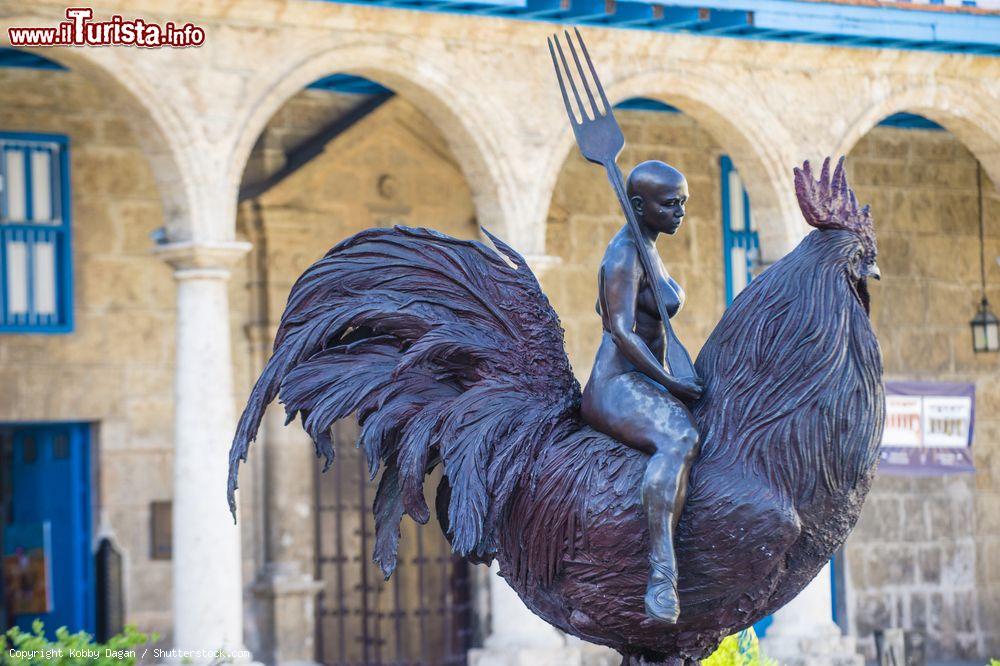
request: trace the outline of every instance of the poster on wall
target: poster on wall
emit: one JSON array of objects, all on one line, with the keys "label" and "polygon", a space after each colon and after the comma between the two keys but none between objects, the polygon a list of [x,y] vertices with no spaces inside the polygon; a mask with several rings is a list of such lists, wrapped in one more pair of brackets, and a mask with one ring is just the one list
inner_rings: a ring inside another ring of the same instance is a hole
[{"label": "poster on wall", "polygon": [[6,605],[11,615],[30,615],[50,613],[53,609],[51,578],[51,545],[50,522],[17,523],[6,526],[3,536],[3,579]]},{"label": "poster on wall", "polygon": [[880,473],[900,474],[935,475],[974,471],[971,448],[973,437],[975,405],[975,384],[907,381],[886,381],[886,421],[882,442]]}]

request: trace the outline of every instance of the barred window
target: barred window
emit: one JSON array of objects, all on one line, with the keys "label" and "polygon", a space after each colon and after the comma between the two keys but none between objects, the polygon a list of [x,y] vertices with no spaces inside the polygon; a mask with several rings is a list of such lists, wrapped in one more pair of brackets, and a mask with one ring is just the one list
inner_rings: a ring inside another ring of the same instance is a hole
[{"label": "barred window", "polygon": [[72,286],[68,157],[68,138],[64,136],[0,132],[0,333],[33,332],[67,332],[72,330]]}]

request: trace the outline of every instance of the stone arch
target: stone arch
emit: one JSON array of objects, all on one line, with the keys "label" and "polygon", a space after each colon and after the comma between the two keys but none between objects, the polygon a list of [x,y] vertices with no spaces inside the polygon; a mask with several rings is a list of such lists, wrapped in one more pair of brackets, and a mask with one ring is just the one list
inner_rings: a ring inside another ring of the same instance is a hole
[{"label": "stone arch", "polygon": [[[653,70],[611,79],[606,86],[607,94],[612,104],[634,97],[645,97],[668,103],[694,118],[728,153],[739,170],[753,205],[765,261],[775,260],[791,249],[807,231],[799,213],[793,191],[791,170],[795,159],[784,148],[795,145],[779,121],[765,107],[745,105],[745,94],[734,87],[732,81],[701,72],[672,70]],[[576,144],[572,131],[564,120],[554,140],[545,174],[546,181],[540,190],[548,193],[550,200],[562,165]]]},{"label": "stone arch", "polygon": [[[124,115],[149,163],[158,187],[168,233],[171,240],[186,240],[203,235],[210,221],[199,217],[197,207],[192,204],[199,182],[205,182],[199,176],[197,164],[188,163],[179,147],[192,144],[189,128],[171,106],[165,103],[150,81],[136,70],[128,56],[128,48],[80,48],[56,47],[44,49],[44,56],[81,74],[94,84],[112,100],[126,109]],[[52,22],[26,16],[9,18],[9,25],[29,27],[50,27]],[[0,33],[0,46],[11,46],[7,32]]]},{"label": "stone arch", "polygon": [[837,143],[836,155],[847,155],[860,139],[885,118],[899,112],[907,112],[921,115],[939,124],[949,131],[974,154],[993,184],[1000,189],[1000,115],[997,111],[1000,101],[994,98],[992,106],[982,103],[983,90],[958,84],[929,83],[918,87],[907,81],[895,86],[884,95],[874,100],[850,124]]},{"label": "stone arch", "polygon": [[[248,112],[239,128],[229,161],[228,182],[238,186],[254,144],[270,119],[285,102],[314,81],[333,73],[347,73],[366,77],[390,88],[416,106],[441,131],[471,190],[479,224],[507,233],[513,213],[501,192],[513,190],[513,183],[507,175],[498,149],[482,119],[488,112],[456,83],[459,76],[436,66],[431,59],[401,46],[382,43],[358,43],[332,46],[328,41],[307,48],[307,53],[293,62],[286,62],[273,72],[261,92],[245,107]],[[460,77],[468,81],[467,74]]]}]

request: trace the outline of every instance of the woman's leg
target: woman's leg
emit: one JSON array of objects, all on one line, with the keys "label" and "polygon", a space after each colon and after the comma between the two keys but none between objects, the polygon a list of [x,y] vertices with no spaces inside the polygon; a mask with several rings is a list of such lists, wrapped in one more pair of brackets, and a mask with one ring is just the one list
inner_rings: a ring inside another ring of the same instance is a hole
[{"label": "woman's leg", "polygon": [[649,460],[643,480],[642,499],[649,523],[650,539],[650,575],[645,598],[646,611],[650,616],[668,623],[676,623],[680,610],[677,588],[677,567],[674,549],[674,532],[686,498],[688,471],[698,451],[699,443],[698,433],[690,422],[690,416],[682,406],[684,421],[679,415],[667,432],[661,432],[656,453]]},{"label": "woman's leg", "polygon": [[607,379],[593,377],[584,396],[584,416],[592,426],[631,447],[651,455],[643,478],[642,499],[649,523],[651,570],[645,600],[647,613],[653,618],[669,623],[676,623],[680,611],[676,589],[677,569],[674,553],[673,534],[686,498],[688,471],[699,450],[699,437],[690,413],[680,401],[640,373],[630,372]]}]

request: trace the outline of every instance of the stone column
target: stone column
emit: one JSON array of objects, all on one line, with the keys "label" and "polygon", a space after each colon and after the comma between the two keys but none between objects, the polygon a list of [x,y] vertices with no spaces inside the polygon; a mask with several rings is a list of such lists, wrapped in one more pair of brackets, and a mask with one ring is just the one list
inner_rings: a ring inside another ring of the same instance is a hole
[{"label": "stone column", "polygon": [[313,565],[316,551],[313,483],[316,467],[311,441],[298,427],[284,427],[283,410],[273,407],[266,414],[262,427],[265,443],[265,494],[264,509],[266,562],[253,586],[254,593],[262,604],[264,633],[262,637],[265,652],[261,659],[276,666],[309,666],[315,663],[315,598],[323,584],[314,578]]},{"label": "stone column", "polygon": [[[264,662],[278,666],[303,666],[315,664],[316,596],[323,584],[314,577],[316,551],[314,477],[317,469],[312,442],[298,424],[284,425],[284,411],[280,405],[272,404],[265,414],[255,446],[255,455],[262,465],[258,519],[262,524],[262,554],[252,587],[259,630],[257,656]],[[255,202],[244,209],[254,246],[251,286],[252,317],[249,327],[253,347],[254,377],[258,376],[270,356],[274,334],[296,271],[275,272],[274,265],[289,266],[291,253],[312,230],[296,215],[261,209]]]},{"label": "stone column", "polygon": [[[177,320],[174,437],[173,532],[173,641],[175,649],[205,651],[204,657],[197,656],[188,663],[210,663],[213,651],[243,652],[243,600],[239,527],[233,523],[225,499],[225,482],[228,465],[228,451],[235,428],[231,345],[227,285],[229,266],[250,249],[249,243],[233,242],[197,243],[191,241],[162,245],[154,252],[174,267],[177,284]],[[183,654],[169,661],[180,662]]]},{"label": "stone column", "polygon": [[832,619],[832,603],[830,565],[828,563],[803,591],[773,615],[773,621],[761,643],[761,650],[764,655],[777,661],[784,666],[864,666],[864,658],[858,654],[854,637],[843,635]]}]

